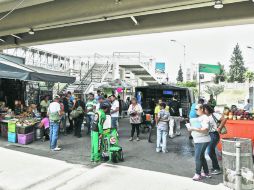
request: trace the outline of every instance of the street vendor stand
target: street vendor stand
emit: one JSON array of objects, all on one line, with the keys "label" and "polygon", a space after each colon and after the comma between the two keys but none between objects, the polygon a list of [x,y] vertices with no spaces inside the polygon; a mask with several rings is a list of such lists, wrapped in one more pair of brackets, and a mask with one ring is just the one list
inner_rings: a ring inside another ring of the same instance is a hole
[{"label": "street vendor stand", "polygon": [[[254,120],[227,120],[226,124],[225,125],[227,129],[227,134],[221,135],[220,136],[222,140],[222,138],[235,138],[233,137],[242,138],[248,138],[252,140],[252,143],[254,143]],[[218,147],[219,151],[223,150],[222,149],[221,140],[220,141]]]}]

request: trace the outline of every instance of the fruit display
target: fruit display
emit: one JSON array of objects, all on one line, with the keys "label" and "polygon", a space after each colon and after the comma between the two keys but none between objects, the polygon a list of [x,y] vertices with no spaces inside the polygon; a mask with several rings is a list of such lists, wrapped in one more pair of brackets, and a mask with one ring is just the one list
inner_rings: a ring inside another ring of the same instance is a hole
[{"label": "fruit display", "polygon": [[224,116],[226,119],[233,120],[254,120],[254,113],[251,113],[241,109],[235,109],[235,108],[230,110],[229,108],[225,108],[223,114],[224,112]]},{"label": "fruit display", "polygon": [[19,127],[25,127],[34,125],[38,122],[37,121],[36,119],[32,119],[23,118],[19,119],[16,123],[16,126]]}]

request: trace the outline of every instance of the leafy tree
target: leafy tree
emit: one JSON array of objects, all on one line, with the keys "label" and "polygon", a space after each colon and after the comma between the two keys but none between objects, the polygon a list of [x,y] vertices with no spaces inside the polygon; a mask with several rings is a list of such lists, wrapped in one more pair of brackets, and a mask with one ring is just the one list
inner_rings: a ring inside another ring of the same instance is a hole
[{"label": "leafy tree", "polygon": [[185,82],[179,82],[178,81],[177,86],[184,87],[197,87],[197,82],[195,81],[189,81]]},{"label": "leafy tree", "polygon": [[222,93],[224,90],[224,86],[222,85],[214,85],[208,86],[208,85],[204,88],[206,88],[205,91],[207,94],[212,95],[217,98],[215,99],[217,100],[218,95]]},{"label": "leafy tree", "polygon": [[246,71],[244,74],[245,79],[250,83],[251,82],[254,80],[254,72],[250,71]]},{"label": "leafy tree", "polygon": [[227,78],[226,73],[224,66],[225,65],[222,65],[219,61],[218,64],[219,65],[221,69],[220,74],[215,74],[214,83],[217,84],[220,82],[224,82],[226,79]]},{"label": "leafy tree", "polygon": [[244,73],[246,72],[246,69],[244,65],[244,59],[243,61],[242,51],[240,49],[239,45],[237,44],[233,51],[233,53],[230,60],[231,64],[230,66],[229,77],[229,82],[236,82],[234,81],[241,83],[245,81]]},{"label": "leafy tree", "polygon": [[183,73],[181,65],[180,65],[178,73],[178,76],[176,80],[178,81],[176,82],[183,82]]}]

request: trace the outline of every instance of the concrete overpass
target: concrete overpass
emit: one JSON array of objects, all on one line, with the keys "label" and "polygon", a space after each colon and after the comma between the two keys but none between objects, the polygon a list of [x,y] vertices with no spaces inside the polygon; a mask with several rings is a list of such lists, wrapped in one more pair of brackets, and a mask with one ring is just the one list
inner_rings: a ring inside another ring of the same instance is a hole
[{"label": "concrete overpass", "polygon": [[[219,10],[213,8],[214,0],[118,0],[77,0],[73,1],[67,0],[27,0],[17,6],[22,1],[12,0],[0,0],[0,49],[9,48],[19,46],[27,46],[58,42],[119,36],[157,32],[181,30],[233,25],[254,23],[254,3],[250,0],[223,0],[224,7]],[[7,16],[5,15],[16,6],[17,9]],[[28,33],[31,29],[35,32],[34,35]]]}]

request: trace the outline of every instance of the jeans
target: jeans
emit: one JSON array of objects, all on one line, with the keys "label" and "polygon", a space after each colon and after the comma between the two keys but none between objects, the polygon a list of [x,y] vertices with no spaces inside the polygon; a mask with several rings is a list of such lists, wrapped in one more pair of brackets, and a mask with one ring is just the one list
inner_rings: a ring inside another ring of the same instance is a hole
[{"label": "jeans", "polygon": [[220,167],[218,163],[216,152],[215,150],[218,143],[220,139],[220,136],[218,132],[210,132],[209,134],[211,138],[211,140],[208,146],[208,151],[209,157],[210,157],[212,161],[212,165],[213,169],[220,170]]},{"label": "jeans", "polygon": [[166,150],[167,142],[167,131],[165,130],[163,130],[159,128],[157,128],[157,146],[156,151],[158,152],[162,150],[164,152],[168,150]]},{"label": "jeans", "polygon": [[59,122],[56,122],[50,121],[50,149],[53,149],[57,147],[58,134],[59,128]]},{"label": "jeans", "polygon": [[209,142],[205,142],[207,143],[195,143],[195,158],[196,170],[196,174],[197,174],[201,175],[201,171],[203,167],[203,169],[205,174],[208,174],[209,172],[209,171],[206,159],[205,158],[205,151],[207,147],[209,144]]},{"label": "jeans", "polygon": [[87,134],[89,134],[91,130],[93,123],[94,119],[94,115],[92,114],[88,115],[87,116],[87,125],[88,129]]},{"label": "jeans", "polygon": [[62,119],[61,120],[64,133],[65,135],[66,133],[66,125],[67,117],[68,115],[66,113],[62,115]]},{"label": "jeans", "polygon": [[118,117],[111,117],[111,127],[117,129],[118,125]]},{"label": "jeans", "polygon": [[181,133],[180,125],[181,119],[180,117],[176,117],[172,116],[171,118],[170,116],[169,127],[169,134],[172,138],[174,135],[174,134],[178,135],[182,134]]},{"label": "jeans", "polygon": [[141,124],[131,124],[132,125],[131,136],[133,139],[135,131],[136,128],[137,133],[137,137],[139,137],[140,129],[139,131],[140,125]]},{"label": "jeans", "polygon": [[74,135],[78,137],[81,137],[81,127],[83,122],[83,118],[78,118],[76,119],[75,120],[75,131]]},{"label": "jeans", "polygon": [[68,117],[70,125],[69,124],[68,132],[70,132],[70,134],[73,130],[73,121],[70,117],[70,113],[71,111],[68,112]]}]

